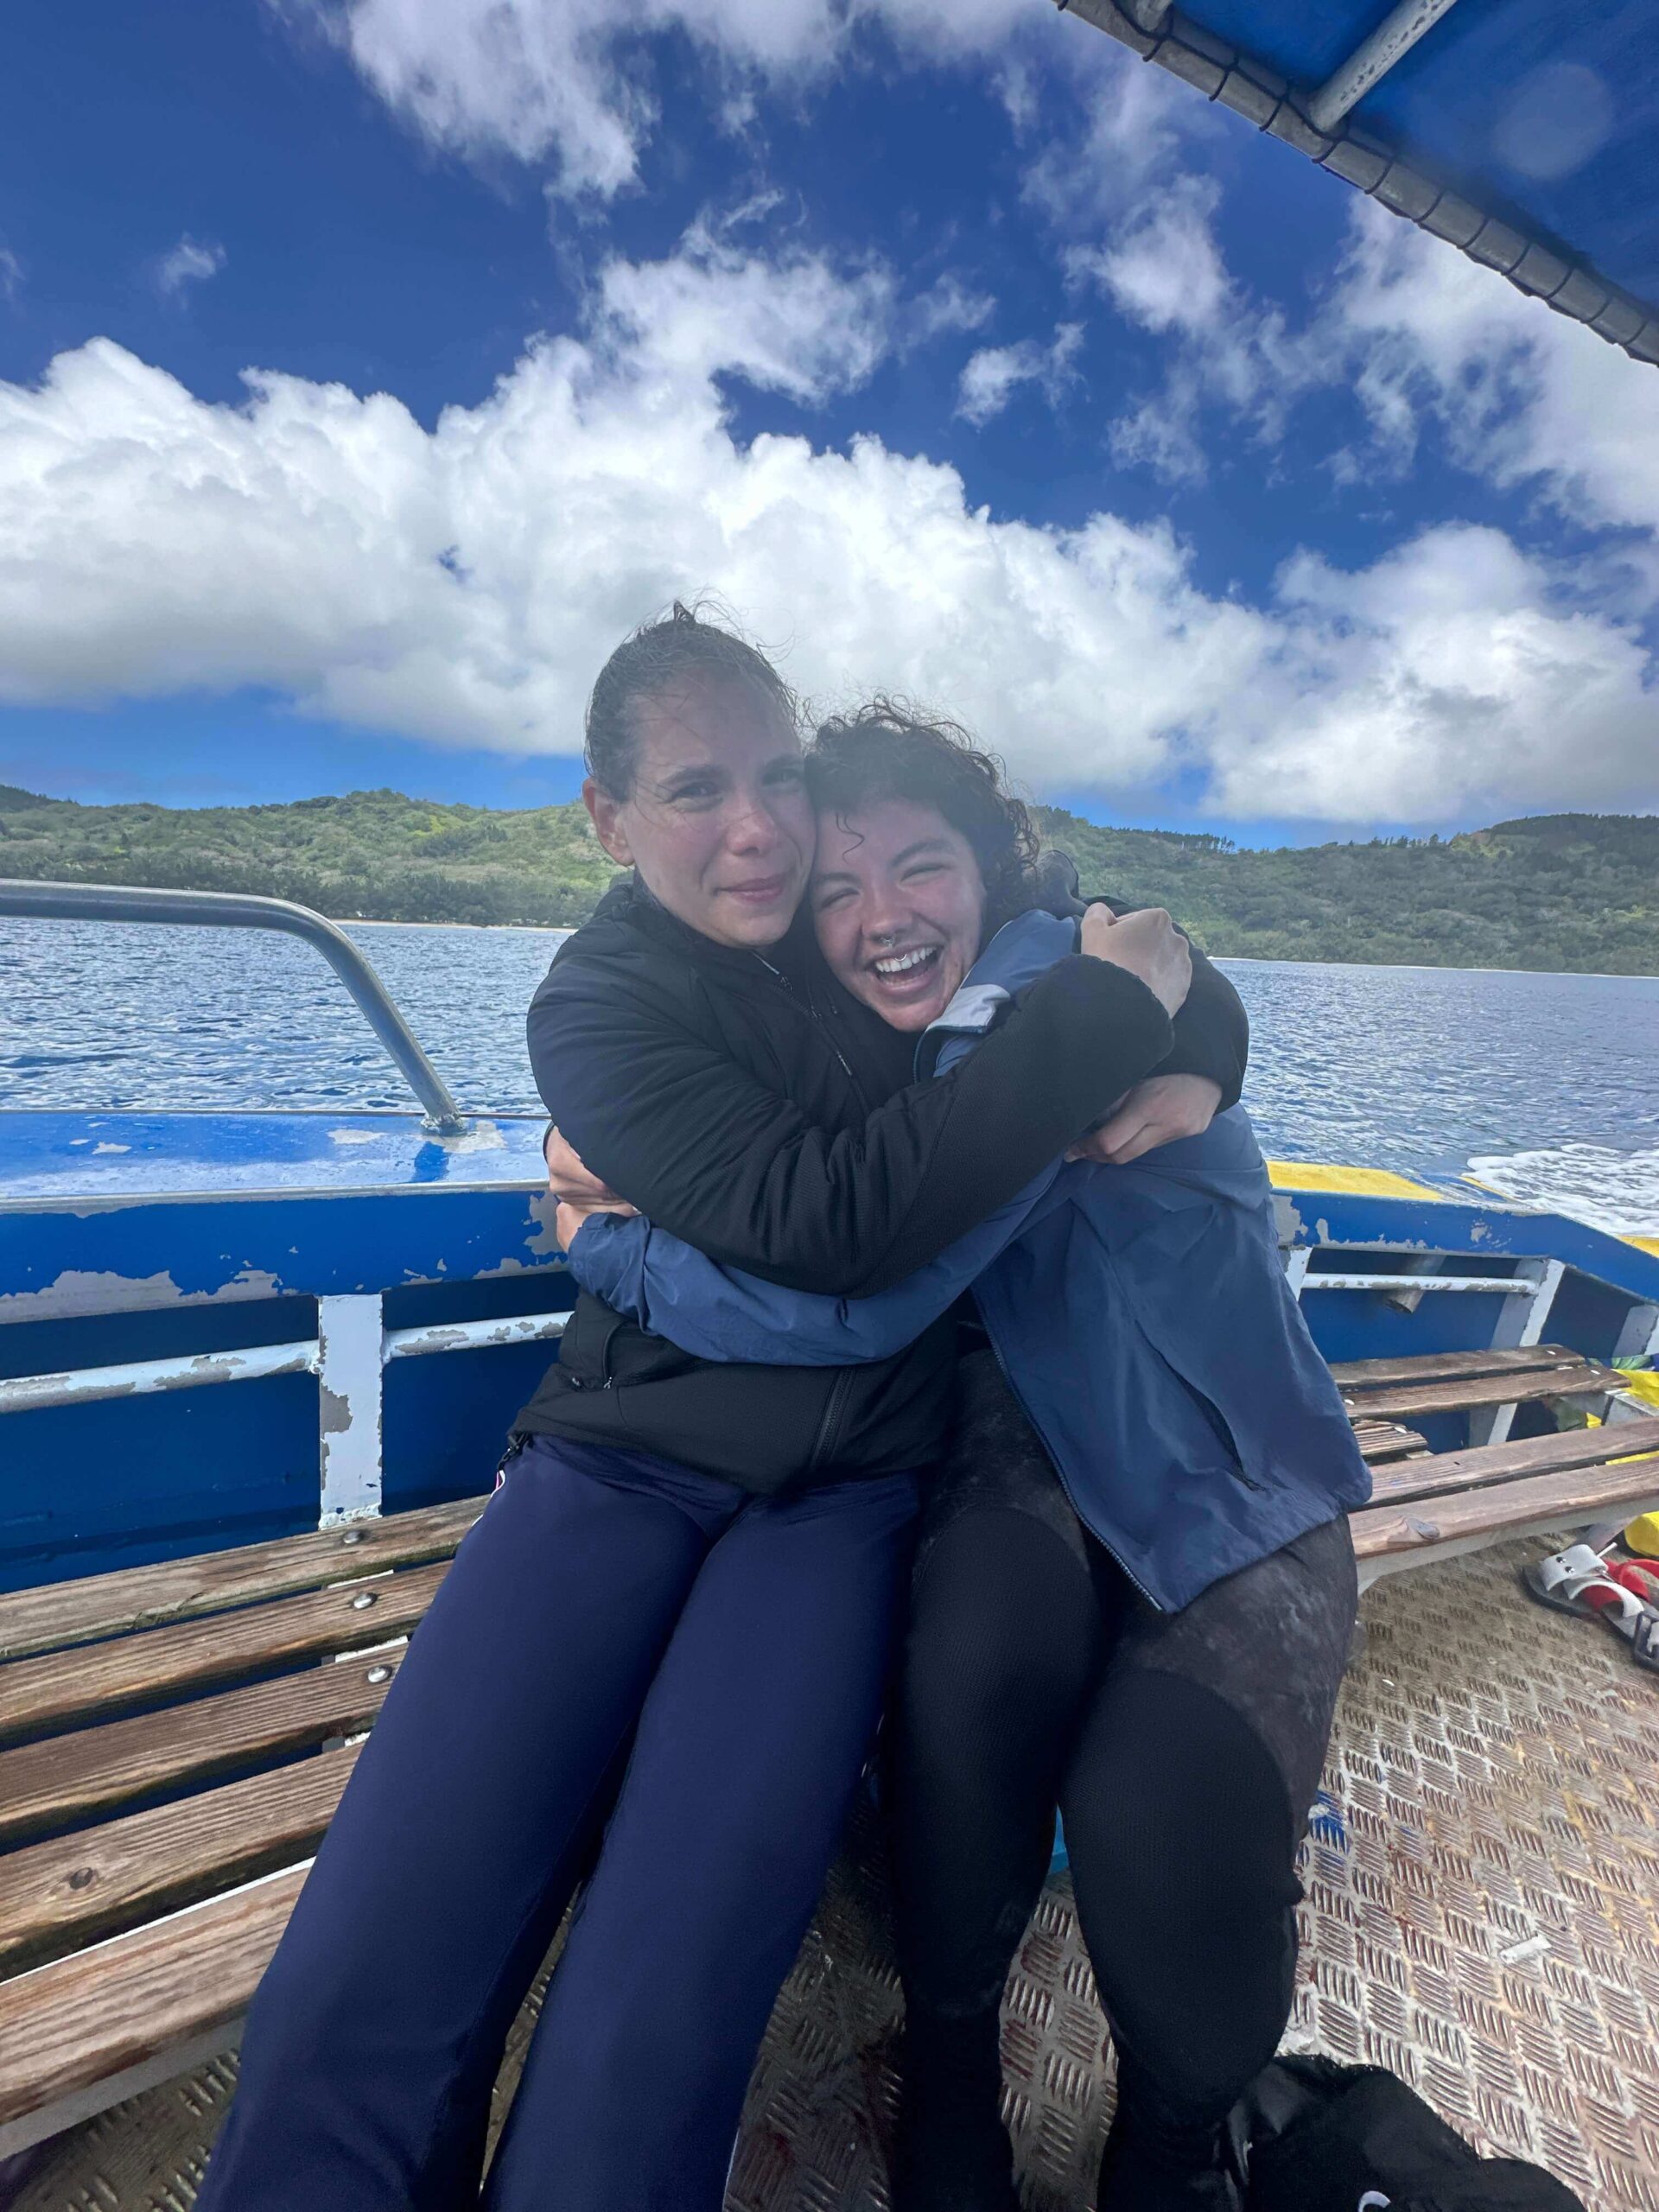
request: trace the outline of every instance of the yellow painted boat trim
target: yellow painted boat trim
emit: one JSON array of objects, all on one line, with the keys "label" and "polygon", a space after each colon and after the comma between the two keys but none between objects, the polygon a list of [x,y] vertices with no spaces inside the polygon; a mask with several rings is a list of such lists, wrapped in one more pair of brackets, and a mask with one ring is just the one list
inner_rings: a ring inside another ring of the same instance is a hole
[{"label": "yellow painted boat trim", "polygon": [[1269,1174],[1275,1188],[1446,1201],[1446,1193],[1390,1171],[1357,1166],[1313,1164],[1298,1161],[1268,1161]]},{"label": "yellow painted boat trim", "polygon": [[[1455,1194],[1389,1170],[1353,1166],[1269,1160],[1268,1166],[1274,1188],[1427,1200],[1440,1203],[1456,1203]],[[1619,1240],[1659,1258],[1659,1235],[1626,1235]],[[1473,1190],[1489,1191],[1507,1205],[1515,1202],[1469,1174],[1458,1179]]]}]

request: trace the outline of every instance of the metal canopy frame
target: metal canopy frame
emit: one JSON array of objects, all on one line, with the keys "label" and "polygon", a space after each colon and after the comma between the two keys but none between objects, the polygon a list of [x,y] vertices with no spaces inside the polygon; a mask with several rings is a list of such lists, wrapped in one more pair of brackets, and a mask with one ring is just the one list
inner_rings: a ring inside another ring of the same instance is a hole
[{"label": "metal canopy frame", "polygon": [[1259,58],[1224,41],[1164,0],[1054,0],[1060,11],[1077,16],[1299,150],[1391,210],[1507,277],[1513,285],[1645,363],[1659,365],[1659,308],[1622,290],[1587,265],[1567,258],[1554,245],[1475,203],[1428,168],[1348,119],[1351,108],[1452,4],[1452,0],[1405,0],[1321,86],[1296,86]]},{"label": "metal canopy frame", "polygon": [[1455,3],[1455,0],[1399,0],[1399,3],[1319,89],[1309,104],[1309,118],[1319,130],[1331,131],[1349,111]]}]

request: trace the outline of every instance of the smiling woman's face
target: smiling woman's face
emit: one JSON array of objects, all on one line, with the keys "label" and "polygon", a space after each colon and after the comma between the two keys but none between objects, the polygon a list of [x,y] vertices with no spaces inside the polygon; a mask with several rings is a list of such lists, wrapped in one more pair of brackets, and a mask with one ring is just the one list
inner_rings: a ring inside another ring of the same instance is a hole
[{"label": "smiling woman's face", "polygon": [[817,939],[830,967],[845,987],[898,1030],[918,1033],[944,1011],[978,953],[985,918],[986,888],[972,848],[934,806],[887,798],[849,816],[826,810],[818,818],[817,855],[810,894]]}]

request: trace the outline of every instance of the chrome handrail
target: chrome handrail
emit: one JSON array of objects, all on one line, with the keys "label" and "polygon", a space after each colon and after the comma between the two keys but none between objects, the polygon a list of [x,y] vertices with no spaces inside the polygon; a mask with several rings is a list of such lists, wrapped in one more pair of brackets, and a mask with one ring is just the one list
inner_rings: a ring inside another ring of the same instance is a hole
[{"label": "chrome handrail", "polygon": [[189,890],[0,880],[0,912],[36,918],[165,923],[213,926],[265,928],[287,932],[310,943],[329,961],[376,1035],[397,1064],[425,1110],[425,1126],[437,1135],[458,1135],[468,1126],[448,1088],[419,1044],[372,965],[346,934],[327,918],[297,903],[263,896]]}]

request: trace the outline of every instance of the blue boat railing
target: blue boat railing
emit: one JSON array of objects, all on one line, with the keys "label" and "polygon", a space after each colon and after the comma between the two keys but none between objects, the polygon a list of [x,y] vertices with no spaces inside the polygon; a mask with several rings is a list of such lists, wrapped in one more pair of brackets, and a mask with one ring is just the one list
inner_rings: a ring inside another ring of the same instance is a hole
[{"label": "blue boat railing", "polygon": [[[0,1377],[0,1415],[299,1374],[316,1377],[320,1525],[327,1527],[379,1512],[383,1484],[384,1370],[393,1360],[451,1351],[468,1352],[557,1338],[565,1326],[567,1313],[553,1310],[387,1329],[379,1292],[318,1295],[315,1336],[243,1348],[186,1352],[165,1357]],[[1473,1271],[1461,1255],[1418,1251],[1406,1258],[1404,1272],[1377,1267],[1375,1249],[1326,1244],[1318,1249],[1336,1268],[1313,1268],[1313,1249],[1295,1246],[1282,1254],[1293,1293],[1300,1299],[1311,1292],[1370,1293],[1412,1313],[1425,1295],[1496,1297],[1502,1300],[1493,1335],[1496,1344],[1526,1346],[1541,1341],[1566,1269],[1559,1259],[1543,1256],[1513,1261],[1513,1275]],[[1471,1440],[1496,1443],[1507,1435],[1513,1407],[1473,1414]]]},{"label": "blue boat railing", "polygon": [[273,930],[302,938],[326,957],[418,1098],[432,1135],[459,1135],[467,1122],[369,961],[342,930],[321,915],[297,903],[256,895],[191,890],[0,880],[0,913],[33,918],[150,923]]}]

